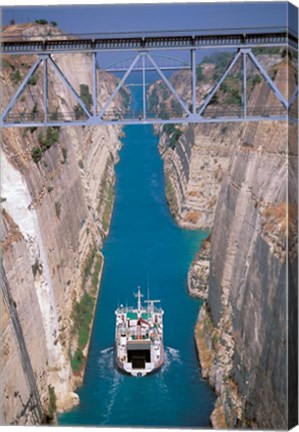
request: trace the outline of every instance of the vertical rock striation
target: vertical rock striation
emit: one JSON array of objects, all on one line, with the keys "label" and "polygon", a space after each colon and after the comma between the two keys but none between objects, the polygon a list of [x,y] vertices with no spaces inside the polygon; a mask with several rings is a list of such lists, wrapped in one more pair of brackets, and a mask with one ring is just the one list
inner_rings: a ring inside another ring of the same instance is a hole
[{"label": "vertical rock striation", "polygon": [[[118,160],[120,128],[112,127],[25,129],[3,130],[3,149],[1,159],[1,194],[2,212],[1,235],[3,274],[1,320],[1,357],[2,365],[0,377],[4,396],[1,400],[1,424],[32,424],[55,421],[55,412],[67,409],[78,403],[78,397],[73,391],[82,381],[98,287],[103,264],[103,256],[100,250],[108,233],[113,205],[115,176],[114,167]],[[90,55],[77,54],[70,56],[57,56],[56,60],[67,76],[75,76],[75,81],[71,83],[79,94],[81,85],[91,86],[91,59]],[[11,88],[17,86],[14,80],[17,69],[23,77],[29,58],[7,58],[2,71],[3,97],[8,101]],[[49,93],[53,87],[56,91],[55,112],[67,113],[75,109],[73,101],[53,71],[49,71]],[[42,98],[42,81],[38,75],[37,81],[31,83],[16,107],[19,112],[35,110]],[[100,101],[107,99],[110,91],[116,84],[116,79],[98,70]],[[41,25],[27,25],[14,28],[18,31],[39,33]],[[114,103],[120,107],[124,101],[119,95]],[[74,66],[77,73],[73,74]]]},{"label": "vertical rock striation", "polygon": [[[200,312],[195,334],[199,351],[199,356],[204,373],[214,387],[219,397],[211,418],[214,427],[228,427],[285,429],[289,426],[288,397],[288,385],[287,374],[296,369],[293,358],[289,356],[292,350],[288,336],[289,315],[287,267],[296,260],[297,226],[296,184],[295,182],[297,168],[294,163],[296,152],[289,135],[296,136],[296,126],[280,122],[261,122],[254,125],[244,125],[242,136],[234,146],[228,174],[222,183],[211,240],[211,251],[208,300]],[[282,89],[288,64],[282,62],[277,69],[276,81]],[[263,96],[270,106],[274,97],[264,86],[257,100]],[[207,356],[210,362],[205,362]]]},{"label": "vertical rock striation", "polygon": [[[195,337],[202,374],[215,389],[218,397],[211,419],[214,428],[240,428],[283,429],[295,423],[296,387],[297,378],[296,359],[297,309],[297,200],[296,196],[297,172],[296,125],[282,122],[262,122],[256,123],[218,125],[164,126],[156,131],[160,134],[160,149],[164,163],[167,197],[172,213],[179,225],[190,228],[211,229],[210,243],[205,241],[193,260],[188,275],[188,285],[190,293],[206,300],[201,308],[195,330]],[[295,61],[287,50],[274,53],[265,51],[257,54],[261,62],[285,97],[292,95],[296,84]],[[257,107],[279,107],[279,101],[266,84],[255,72],[248,80],[248,108],[253,110]],[[201,81],[197,83],[198,101],[213,88],[213,76],[219,72],[218,64],[222,61],[220,56],[210,56],[211,63],[203,61],[197,71]],[[228,105],[238,102],[237,79],[232,75],[229,83],[221,86],[214,103]],[[178,74],[172,78],[172,83],[186,104],[191,104],[190,92],[187,88],[188,72],[183,72],[181,85]],[[160,111],[165,114],[172,104],[171,97],[164,94],[160,83],[151,89],[152,98],[160,102]],[[286,378],[291,370],[294,380]],[[288,398],[294,411],[288,410]]]}]

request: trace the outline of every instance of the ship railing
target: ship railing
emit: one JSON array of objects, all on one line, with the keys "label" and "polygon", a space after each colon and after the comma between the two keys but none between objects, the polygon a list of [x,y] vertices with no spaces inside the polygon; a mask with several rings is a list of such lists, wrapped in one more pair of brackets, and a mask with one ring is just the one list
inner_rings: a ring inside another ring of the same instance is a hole
[{"label": "ship railing", "polygon": [[129,329],[127,332],[127,336],[128,338],[132,338],[132,340],[139,340],[140,338],[143,339],[147,339],[149,338],[149,334],[147,330],[148,329],[141,329],[141,331],[139,332],[136,330]]}]

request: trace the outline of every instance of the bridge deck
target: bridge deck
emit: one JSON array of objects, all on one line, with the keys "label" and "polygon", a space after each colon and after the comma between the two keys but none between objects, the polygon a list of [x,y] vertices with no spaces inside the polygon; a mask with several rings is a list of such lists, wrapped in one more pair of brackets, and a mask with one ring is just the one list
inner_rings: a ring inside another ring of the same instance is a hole
[{"label": "bridge deck", "polygon": [[297,48],[297,38],[285,31],[277,33],[251,33],[208,35],[200,35],[154,36],[99,38],[80,38],[73,36],[66,38],[49,37],[41,38],[32,37],[30,40],[21,37],[18,39],[11,37],[9,38],[2,34],[2,42],[1,51],[5,54],[25,54],[42,53],[65,52],[89,52],[113,50],[152,50],[206,48],[233,48],[279,46],[288,45],[295,49]]}]

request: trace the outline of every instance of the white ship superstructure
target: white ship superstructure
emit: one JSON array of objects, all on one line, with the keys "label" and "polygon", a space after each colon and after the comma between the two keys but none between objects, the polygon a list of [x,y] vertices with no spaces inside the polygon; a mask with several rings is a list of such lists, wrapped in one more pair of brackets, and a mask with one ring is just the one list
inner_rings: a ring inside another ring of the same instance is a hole
[{"label": "white ship superstructure", "polygon": [[145,300],[146,305],[144,308],[140,300],[143,296],[138,287],[137,300],[137,308],[120,306],[115,312],[116,316],[116,333],[115,338],[116,352],[115,354],[117,366],[122,370],[134,376],[144,376],[156,370],[161,367],[164,361],[163,330],[163,310],[155,305],[161,300]]}]

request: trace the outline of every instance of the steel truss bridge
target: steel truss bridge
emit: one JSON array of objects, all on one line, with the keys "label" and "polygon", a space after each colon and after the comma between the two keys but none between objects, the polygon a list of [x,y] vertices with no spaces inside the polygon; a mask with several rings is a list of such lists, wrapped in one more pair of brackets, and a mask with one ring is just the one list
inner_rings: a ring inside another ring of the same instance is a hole
[{"label": "steel truss bridge", "polygon": [[[29,55],[33,63],[25,78],[6,106],[2,107],[0,126],[4,128],[20,127],[109,125],[185,123],[206,123],[251,122],[281,120],[297,121],[295,103],[298,97],[298,87],[295,88],[289,99],[284,96],[254,53],[254,48],[263,48],[280,47],[297,52],[297,37],[285,31],[259,32],[234,32],[223,34],[200,34],[195,32],[191,34],[129,35],[121,36],[105,35],[100,37],[96,35],[48,37],[2,37],[1,55]],[[208,94],[199,105],[196,89],[196,53],[207,49],[235,51],[232,58],[224,71]],[[92,84],[92,106],[88,107],[74,88],[57,63],[58,56],[69,53],[89,53],[92,57],[91,70]],[[167,112],[168,116],[160,116],[147,110],[147,92],[146,71],[155,71],[166,86],[180,108],[175,112]],[[105,102],[100,107],[98,101],[98,92],[97,57],[105,53],[115,53],[117,52],[129,52],[134,55],[129,59],[120,61],[107,67],[107,72],[123,72],[124,74]],[[49,98],[48,89],[49,79],[48,68],[49,64],[80,106],[82,115],[78,118],[72,113],[58,113],[54,116],[49,110]],[[127,78],[133,71],[139,71],[142,75],[142,93],[143,103],[141,112],[122,112],[111,108],[112,101],[126,83]],[[225,111],[212,107],[213,98],[238,61],[242,62],[240,78],[242,86],[242,102],[239,108],[226,107]],[[247,99],[247,63],[250,62],[269,86],[279,102],[277,107],[249,107]],[[43,114],[14,114],[12,111],[23,92],[37,70],[43,66]],[[191,95],[192,103],[188,106],[178,93],[165,73],[174,70],[189,70],[191,79]],[[186,50],[189,54],[190,62],[184,62],[175,58],[176,50]],[[165,50],[173,52],[174,56],[162,55]]]}]

